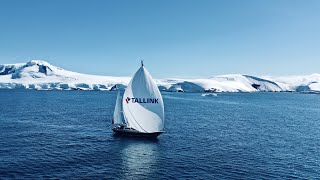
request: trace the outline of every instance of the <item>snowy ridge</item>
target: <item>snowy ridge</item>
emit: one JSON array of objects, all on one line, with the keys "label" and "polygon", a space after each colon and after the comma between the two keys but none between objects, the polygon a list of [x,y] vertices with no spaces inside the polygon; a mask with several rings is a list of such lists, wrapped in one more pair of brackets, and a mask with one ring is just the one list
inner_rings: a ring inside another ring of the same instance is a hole
[{"label": "snowy ridge", "polygon": [[[117,88],[125,88],[132,77],[123,77],[101,76],[82,74],[66,70],[52,65],[47,62],[39,60],[33,60],[26,63],[0,65],[0,89],[24,89],[47,90],[113,90]],[[289,91],[308,92],[320,92],[320,74],[314,74],[307,76],[272,77],[257,77],[248,75],[234,74],[229,74],[203,79],[178,79],[174,78],[168,79],[159,79],[155,80],[158,86],[161,91],[180,92],[256,92],[260,91],[271,92]]]},{"label": "snowy ridge", "polygon": [[157,82],[159,86],[160,90],[166,91],[177,92],[245,92],[268,91],[284,91],[281,87],[274,82],[255,77],[251,76],[236,74],[232,74],[228,75],[218,76],[206,79],[176,79],[160,80]]},{"label": "snowy ridge", "polygon": [[20,64],[0,65],[0,89],[14,89],[19,88],[25,89],[48,90],[109,90],[117,84],[127,84],[130,78],[128,77],[117,77],[101,76],[82,74],[70,71],[68,71],[50,64],[48,62],[36,60],[32,60],[24,64],[18,63]]},{"label": "snowy ridge", "polygon": [[265,77],[265,79],[269,79],[272,80],[282,86],[284,90],[289,91],[296,91],[300,92],[309,91],[320,91],[320,74],[310,74],[312,75],[300,76],[295,76],[275,77]]}]

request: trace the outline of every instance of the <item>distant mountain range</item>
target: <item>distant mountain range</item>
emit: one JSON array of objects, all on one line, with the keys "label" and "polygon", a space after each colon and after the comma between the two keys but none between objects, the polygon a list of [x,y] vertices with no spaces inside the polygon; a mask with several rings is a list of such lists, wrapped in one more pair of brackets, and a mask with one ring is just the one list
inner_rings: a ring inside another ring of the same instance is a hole
[{"label": "distant mountain range", "polygon": [[[33,60],[26,63],[8,64],[0,65],[0,89],[24,89],[47,90],[114,90],[120,88],[125,88],[132,77],[124,77],[102,76],[83,74],[65,70],[61,68],[52,65],[47,62],[38,60]],[[320,74],[315,74],[304,76],[270,77],[258,77],[247,75],[233,74],[229,74],[203,79],[178,79],[176,78],[160,79],[155,80],[158,86],[161,91],[180,92],[255,92],[259,91],[272,92],[277,92],[290,91],[297,92],[320,93]]]}]

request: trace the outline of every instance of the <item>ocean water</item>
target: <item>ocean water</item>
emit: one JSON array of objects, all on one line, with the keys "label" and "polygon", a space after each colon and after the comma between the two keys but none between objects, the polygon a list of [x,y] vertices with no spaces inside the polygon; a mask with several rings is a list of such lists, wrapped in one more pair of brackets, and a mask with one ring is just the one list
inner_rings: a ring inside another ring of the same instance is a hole
[{"label": "ocean water", "polygon": [[166,117],[166,132],[159,136],[157,140],[146,140],[130,138],[121,138],[113,136],[110,125],[117,92],[81,91],[34,91],[0,90],[0,179],[45,179],[49,178],[68,179],[289,179],[296,178],[311,179],[320,178],[320,95],[289,93],[222,93],[215,96],[207,97],[191,93],[163,93]]}]

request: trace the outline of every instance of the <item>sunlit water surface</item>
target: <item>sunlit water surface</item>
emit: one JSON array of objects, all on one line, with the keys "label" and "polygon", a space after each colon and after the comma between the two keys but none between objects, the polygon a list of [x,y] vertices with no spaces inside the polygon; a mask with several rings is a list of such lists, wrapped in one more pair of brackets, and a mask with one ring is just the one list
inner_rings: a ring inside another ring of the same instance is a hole
[{"label": "sunlit water surface", "polygon": [[0,90],[0,178],[25,178],[98,179],[206,179],[218,178],[235,179],[243,178],[247,179],[302,178],[310,179],[320,177],[320,95],[288,93],[223,93],[216,96],[207,97],[200,94],[178,93],[163,93],[165,105],[166,125],[166,132],[159,136],[157,140],[143,140],[114,137],[110,125],[117,92],[77,91],[30,91]]}]

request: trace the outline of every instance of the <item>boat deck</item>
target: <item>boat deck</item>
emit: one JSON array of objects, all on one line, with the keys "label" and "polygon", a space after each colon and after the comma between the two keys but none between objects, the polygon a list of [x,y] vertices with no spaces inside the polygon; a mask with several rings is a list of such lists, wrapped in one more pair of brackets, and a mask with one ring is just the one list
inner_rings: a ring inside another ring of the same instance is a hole
[{"label": "boat deck", "polygon": [[130,129],[128,128],[112,128],[113,132],[117,135],[124,136],[129,136],[140,137],[151,138],[155,138],[164,132],[161,132],[145,133],[140,132],[135,130],[131,128]]}]

